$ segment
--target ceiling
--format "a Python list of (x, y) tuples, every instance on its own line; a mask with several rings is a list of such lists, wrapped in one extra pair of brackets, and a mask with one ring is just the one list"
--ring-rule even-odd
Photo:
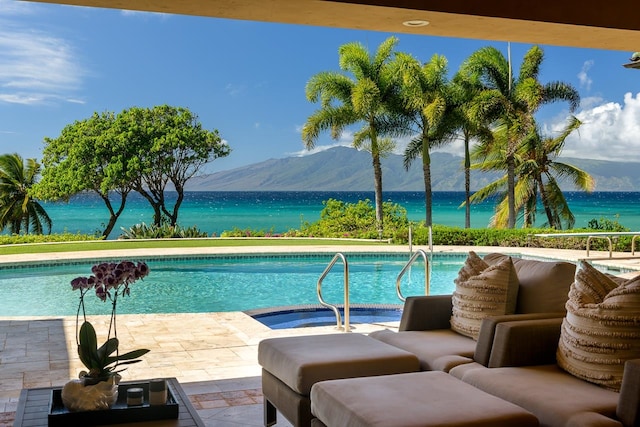
[[(628, 0), (538, 0), (530, 2), (503, 0), (342, 0), (335, 1), (317, 0), (29, 0), (50, 3), (158, 12), (246, 20), (345, 28), (426, 35), (592, 48), (633, 52), (640, 49), (640, 21), (636, 3)], [(408, 27), (402, 23), (417, 20), (429, 21), (429, 25)]]

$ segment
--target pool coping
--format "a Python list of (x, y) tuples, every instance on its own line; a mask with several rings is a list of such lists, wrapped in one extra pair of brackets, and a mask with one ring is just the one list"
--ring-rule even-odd
[[(168, 257), (208, 256), (254, 254), (272, 255), (281, 254), (285, 255), (294, 252), (302, 254), (316, 253), (321, 254), (335, 254), (339, 252), (347, 254), (364, 253), (410, 253), (408, 245), (391, 245), (359, 246), (322, 245), (288, 246), (252, 246), (218, 247), (168, 248), (152, 248), (83, 251), (73, 252), (56, 252), (32, 254), (0, 255), (0, 269), (8, 265), (12, 266), (62, 262), (81, 262), (103, 261), (107, 259), (115, 259), (134, 258), (138, 259)], [(531, 257), (576, 262), (586, 258), (583, 250), (518, 247), (480, 246), (457, 246), (435, 245), (432, 251), (441, 254), (467, 254), (470, 250), (482, 254), (494, 252), (506, 253), (514, 256)], [(589, 260), (599, 265), (631, 275), (640, 270), (640, 257), (628, 257), (628, 253), (614, 252), (613, 258), (608, 258), (608, 251), (592, 251), (593, 255)], [(429, 252), (429, 247), (425, 245), (415, 245), (411, 248), (414, 252), (420, 249)]]

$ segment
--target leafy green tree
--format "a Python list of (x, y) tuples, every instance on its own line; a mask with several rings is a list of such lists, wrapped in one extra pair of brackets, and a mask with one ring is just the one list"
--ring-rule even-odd
[[(177, 224), (179, 209), (184, 198), (184, 191), (186, 182), (197, 174), (205, 164), (221, 157), (230, 155), (230, 148), (221, 138), (217, 130), (210, 131), (203, 128), (196, 115), (186, 108), (163, 105), (150, 108), (141, 108), (135, 107), (118, 114), (115, 125), (120, 143), (125, 143), (135, 162), (135, 179), (133, 183), (134, 189), (147, 199), (154, 211), (154, 225), (161, 226), (164, 217), (172, 227)], [(170, 183), (177, 195), (172, 208), (166, 195)]]
[(346, 127), (361, 122), (364, 126), (354, 133), (353, 147), (358, 148), (364, 147), (371, 153), (374, 176), (375, 210), (379, 236), (382, 236), (384, 218), (382, 204), (382, 175), (381, 158), (393, 150), (391, 139), (380, 137), (389, 134), (397, 129), (392, 122), (394, 106), (398, 101), (398, 88), (393, 78), (390, 63), (394, 48), (399, 40), (395, 37), (390, 37), (381, 44), (372, 57), (364, 45), (357, 43), (349, 43), (339, 47), (339, 67), (344, 71), (352, 74), (353, 78), (340, 72), (321, 72), (311, 77), (306, 86), (306, 97), (311, 102), (320, 102), (320, 108), (308, 117), (302, 131), (302, 139), (307, 149), (313, 149), (321, 131), (330, 130), (333, 138), (337, 139)]
[(482, 48), (472, 54), (462, 66), (462, 72), (471, 76), (477, 75), (483, 86), (482, 90), (474, 100), (469, 112), (480, 122), (491, 122), (503, 129), (503, 138), (496, 138), (488, 145), (488, 149), (498, 150), (503, 155), (507, 172), (507, 180), (508, 228), (514, 228), (516, 219), (515, 195), (516, 163), (516, 151), (521, 141), (534, 129), (534, 113), (544, 104), (561, 100), (569, 101), (571, 112), (577, 108), (579, 101), (579, 94), (571, 85), (561, 82), (552, 82), (544, 85), (537, 80), (543, 59), (543, 51), (539, 46), (533, 46), (524, 56), (517, 78), (512, 75), (511, 64), (498, 49), (491, 47)]
[(405, 150), (404, 157), (404, 165), (407, 171), (416, 158), (421, 157), (425, 192), (425, 219), (427, 227), (432, 225), (432, 206), (433, 202), (431, 178), (431, 150), (448, 143), (455, 138), (458, 125), (449, 91), (449, 83), (447, 79), (447, 61), (445, 57), (437, 54), (432, 57), (430, 61), (423, 65), (411, 55), (399, 53), (394, 61), (394, 66), (398, 68), (398, 72), (401, 77), (401, 95), (403, 102), (403, 112), (407, 117), (411, 125), (410, 130), (415, 136), (410, 142)]
[(133, 188), (135, 158), (130, 155), (128, 145), (125, 139), (119, 137), (114, 126), (116, 118), (110, 111), (99, 114), (95, 113), (90, 117), (65, 126), (57, 138), (45, 138), (45, 147), (43, 153), (44, 170), (42, 179), (35, 188), (36, 195), (46, 200), (68, 200), (71, 196), (86, 191), (95, 192), (102, 200), (109, 213), (109, 219), (102, 233), (104, 239), (109, 236), (125, 207), (127, 198)]
[(25, 160), (18, 154), (5, 154), (0, 156), (0, 231), (8, 228), (11, 233), (15, 234), (26, 233), (42, 234), (46, 226), (48, 235), (51, 231), (52, 221), (41, 204), (31, 195), (31, 191), (40, 173), (41, 167), (34, 158)]
[[(43, 178), (36, 189), (38, 195), (47, 200), (67, 200), (73, 195), (85, 191), (95, 192), (101, 197), (110, 214), (110, 219), (103, 232), (105, 238), (109, 236), (125, 207), (127, 198), (131, 191), (139, 191), (150, 203), (154, 210), (154, 222), (160, 226), (164, 213), (172, 226), (176, 224), (186, 182), (197, 173), (206, 162), (229, 154), (229, 148), (220, 138), (217, 132), (204, 130), (194, 114), (187, 109), (167, 106), (160, 106), (152, 108), (133, 108), (115, 115), (109, 112), (100, 114), (96, 113), (90, 118), (66, 126), (57, 139), (45, 138)], [(170, 183), (176, 191), (178, 197), (171, 210), (167, 206), (165, 191)]]

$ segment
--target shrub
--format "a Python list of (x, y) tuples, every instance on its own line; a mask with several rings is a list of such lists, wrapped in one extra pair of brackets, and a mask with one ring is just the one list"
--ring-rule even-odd
[(122, 228), (123, 233), (118, 239), (144, 239), (167, 238), (201, 238), (208, 237), (207, 233), (199, 230), (196, 226), (185, 228), (178, 225), (172, 226), (165, 224), (158, 226), (141, 223), (142, 224), (137, 224), (127, 229)]
[[(376, 222), (375, 209), (369, 199), (363, 200), (353, 203), (349, 203), (332, 199), (323, 202), (324, 207), (317, 222), (311, 223), (304, 223), (299, 233), (300, 236), (314, 237), (343, 238), (375, 239), (379, 238)], [(408, 228), (408, 222), (406, 209), (397, 204), (389, 202), (383, 202), (383, 220), (384, 228), (382, 238), (392, 238), (403, 230)]]
[(104, 237), (99, 237), (95, 235), (76, 233), (72, 233), (64, 232), (64, 233), (44, 235), (0, 235), (0, 245), (36, 243), (66, 242), (79, 241), (101, 240)]
[(274, 233), (273, 228), (268, 231), (260, 230), (255, 230), (247, 228), (246, 229), (242, 229), (235, 227), (231, 230), (226, 230), (221, 233), (221, 237), (235, 237), (233, 238), (242, 237), (252, 238), (259, 237), (280, 237), (280, 234)]

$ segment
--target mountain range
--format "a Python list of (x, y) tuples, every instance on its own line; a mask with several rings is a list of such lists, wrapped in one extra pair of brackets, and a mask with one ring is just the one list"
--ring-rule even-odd
[[(195, 177), (188, 183), (187, 190), (192, 191), (373, 191), (373, 172), (370, 153), (347, 147), (335, 147), (330, 149), (306, 156), (272, 159), (226, 171), (222, 171)], [(576, 166), (590, 173), (596, 182), (595, 191), (638, 191), (640, 187), (640, 163), (607, 161), (572, 158), (563, 158), (559, 161)], [(408, 171), (403, 167), (403, 156), (391, 154), (382, 159), (383, 177), (383, 190), (388, 191), (424, 191), (421, 160), (417, 158)], [(437, 191), (464, 191), (463, 157), (446, 153), (432, 153), (431, 160), (432, 190)], [(472, 189), (476, 190), (495, 180), (501, 173), (472, 171), (471, 180)], [(564, 182), (560, 185), (566, 191), (576, 190), (570, 182)]]

